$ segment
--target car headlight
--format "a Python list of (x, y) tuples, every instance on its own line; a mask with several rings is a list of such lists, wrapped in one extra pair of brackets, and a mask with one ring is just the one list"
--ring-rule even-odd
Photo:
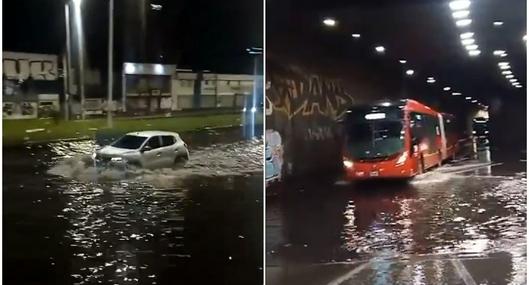
[(406, 152), (402, 153), (397, 160), (396, 164), (398, 165), (402, 164), (406, 163), (405, 162), (408, 157), (408, 151), (404, 151)]
[(348, 168), (352, 168), (354, 164), (352, 161), (348, 160), (343, 160), (343, 163), (344, 167)]

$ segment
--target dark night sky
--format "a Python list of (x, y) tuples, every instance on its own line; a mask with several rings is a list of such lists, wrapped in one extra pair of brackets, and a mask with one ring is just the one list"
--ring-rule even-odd
[[(122, 61), (153, 62), (176, 64), (183, 68), (208, 69), (217, 72), (252, 73), (253, 60), (245, 53), (245, 48), (252, 46), (262, 46), (262, 2), (258, 0), (230, 0), (226, 1), (200, 0), (171, 1), (167, 0), (137, 0), (133, 1), (115, 0), (115, 67), (119, 66)], [(63, 1), (41, 0), (3, 0), (4, 50), (60, 54), (64, 49), (65, 43), (64, 10)], [(82, 6), (88, 66), (106, 69), (108, 27), (107, 10), (108, 0), (83, 0)], [(142, 4), (146, 7), (145, 13), (146, 33), (141, 34)], [(150, 10), (150, 3), (163, 5), (162, 11)]]

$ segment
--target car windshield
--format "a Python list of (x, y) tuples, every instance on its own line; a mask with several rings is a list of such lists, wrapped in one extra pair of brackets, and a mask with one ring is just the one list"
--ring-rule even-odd
[(385, 158), (396, 154), (402, 150), (404, 146), (404, 137), (402, 133), (403, 125), (401, 121), (376, 120), (374, 121), (355, 123), (351, 123), (348, 127), (347, 136), (348, 134), (348, 145), (347, 147), (353, 159), (364, 159)]
[(130, 135), (125, 135), (112, 144), (113, 147), (127, 149), (136, 149), (140, 148), (143, 143), (147, 138), (145, 137)]

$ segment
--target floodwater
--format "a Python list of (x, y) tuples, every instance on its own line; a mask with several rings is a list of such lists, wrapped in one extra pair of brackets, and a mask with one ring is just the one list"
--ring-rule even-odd
[[(499, 158), (490, 165), (483, 167), (482, 161), (464, 161), (438, 169), (413, 180), (410, 184), (390, 182), (351, 184), (336, 179), (310, 178), (267, 189), (273, 194), (267, 197), (266, 218), (266, 246), (267, 284), (278, 284), (441, 284), (475, 284), (458, 282), (452, 283), (449, 278), (458, 278), (452, 266), (434, 267), (435, 261), (450, 259), (475, 260), (503, 257), (494, 262), (495, 266), (481, 266), (483, 271), (495, 272), (499, 279), (495, 281), (477, 275), (472, 277), (480, 284), (526, 284), (526, 195), (527, 181), (525, 163), (519, 160), (503, 161)], [(345, 264), (350, 265), (364, 262), (370, 264), (365, 270), (360, 268), (349, 277), (331, 282), (314, 280), (323, 276), (321, 269), (329, 265)], [(439, 275), (414, 281), (412, 272), (443, 272)], [(428, 258), (430, 265), (417, 269), (411, 260)], [(294, 268), (309, 266), (296, 276)], [(337, 267), (326, 267), (326, 275)]]
[(88, 160), (97, 140), (73, 142), (65, 142), (4, 150), (3, 172), (4, 282), (11, 284), (262, 284), (262, 139), (243, 140), (239, 129), (210, 130), (180, 135), (190, 147), (190, 161), (182, 168), (154, 170), (97, 171)]

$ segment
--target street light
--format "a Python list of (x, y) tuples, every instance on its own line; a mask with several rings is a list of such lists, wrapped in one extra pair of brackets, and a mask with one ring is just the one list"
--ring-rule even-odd
[(380, 54), (384, 53), (386, 49), (385, 48), (384, 46), (376, 46), (375, 49), (376, 52)]
[(462, 45), (466, 46), (469, 45), (473, 45), (475, 42), (476, 41), (472, 38), (467, 38), (469, 39), (465, 39), (461, 40)]
[(453, 11), (460, 10), (468, 9), (470, 6), (471, 2), (468, 0), (457, 0), (449, 2), (449, 6)]
[(478, 56), (482, 53), (481, 52), (480, 50), (470, 50), (469, 52), (469, 56), (474, 57)]
[(460, 19), (467, 18), (469, 16), (470, 12), (469, 10), (459, 10), (461, 11), (456, 11), (452, 13), (453, 18), (456, 19)]
[(337, 23), (335, 19), (331, 18), (325, 18), (323, 21), (323, 23), (325, 26), (332, 27), (336, 26)]
[(502, 26), (503, 24), (503, 22), (501, 21), (497, 21), (493, 22), (493, 25), (496, 27)]
[(474, 36), (474, 33), (470, 32), (468, 32), (460, 34), (460, 38), (462, 39), (466, 39), (471, 38)]

